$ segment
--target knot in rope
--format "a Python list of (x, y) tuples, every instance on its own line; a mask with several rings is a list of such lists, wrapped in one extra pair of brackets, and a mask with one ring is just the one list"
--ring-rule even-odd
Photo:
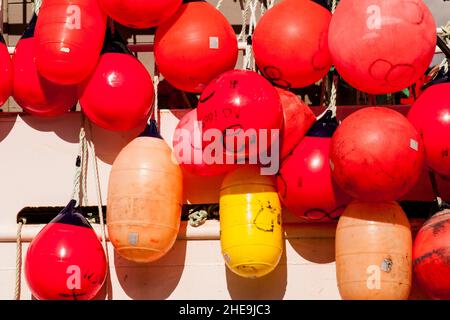
[(188, 217), (189, 219), (189, 224), (193, 227), (198, 227), (202, 225), (206, 222), (208, 216), (208, 212), (205, 210), (199, 210), (191, 212)]

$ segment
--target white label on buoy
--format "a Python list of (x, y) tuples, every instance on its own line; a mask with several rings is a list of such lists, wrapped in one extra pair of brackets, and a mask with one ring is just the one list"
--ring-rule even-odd
[(137, 245), (138, 241), (138, 233), (136, 232), (130, 232), (128, 236), (128, 243), (131, 245), (135, 245), (133, 246)]
[(418, 141), (414, 140), (415, 139), (410, 139), (410, 148), (411, 148), (416, 151), (420, 150), (419, 149), (419, 145)]
[(334, 170), (334, 164), (330, 159), (329, 161), (330, 167), (333, 172)]
[(219, 49), (219, 38), (217, 37), (209, 37), (209, 45), (210, 49)]
[(66, 47), (63, 47), (59, 50), (62, 52), (69, 53), (70, 52), (70, 48)]

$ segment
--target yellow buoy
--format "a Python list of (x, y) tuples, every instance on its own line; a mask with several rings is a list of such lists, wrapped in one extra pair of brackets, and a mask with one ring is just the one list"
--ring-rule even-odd
[(274, 270), (279, 262), (283, 250), (281, 218), (281, 207), (275, 185), (274, 177), (260, 175), (260, 169), (252, 166), (245, 166), (228, 174), (222, 183), (220, 195), (220, 217), (222, 253), (227, 265), (234, 273), (247, 278), (256, 278), (264, 276)]
[(360, 300), (386, 300), (407, 299), (410, 293), (412, 273), (412, 239), (409, 222), (405, 213), (397, 202), (375, 203), (367, 203), (354, 200), (345, 210), (341, 216), (336, 230), (336, 269), (339, 291), (343, 299)]
[(150, 262), (159, 259), (171, 249), (176, 239), (180, 225), (180, 220), (182, 201), (182, 172), (178, 165), (172, 160), (170, 147), (158, 136), (156, 127), (152, 121), (153, 127), (147, 128), (143, 134), (129, 143), (119, 154), (113, 164), (110, 175), (107, 208), (107, 223), (110, 240), (119, 254), (129, 260), (137, 262)]

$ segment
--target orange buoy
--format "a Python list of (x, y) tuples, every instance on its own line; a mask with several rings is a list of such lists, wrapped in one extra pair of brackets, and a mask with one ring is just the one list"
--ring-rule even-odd
[(37, 69), (42, 76), (51, 81), (60, 84), (78, 84), (88, 76), (94, 69), (98, 61), (102, 46), (106, 28), (106, 15), (101, 9), (97, 1), (85, 0), (45, 0), (41, 6), (35, 32), (35, 60)]
[(13, 69), (9, 53), (2, 34), (0, 32), (0, 107), (4, 104), (10, 96), (12, 91), (13, 73)]
[(309, 130), (316, 120), (315, 116), (311, 109), (297, 96), (291, 92), (280, 88), (276, 88), (280, 97), (284, 120), (280, 138), (281, 143), (280, 158), (283, 159), (289, 154), (302, 139), (308, 130)]
[(331, 18), (331, 13), (320, 5), (312, 1), (284, 0), (265, 13), (256, 26), (252, 39), (253, 48), (256, 62), (262, 73), (277, 85), (296, 88), (308, 86), (323, 78), (329, 70), (332, 64), (328, 46), (328, 30)]
[(156, 32), (154, 54), (159, 70), (168, 82), (178, 89), (190, 92), (201, 92), (209, 82), (222, 73), (234, 68), (237, 60), (238, 52), (237, 40), (234, 30), (220, 11), (207, 2), (189, 2), (181, 6), (177, 13), (159, 27)]
[(341, 0), (330, 23), (329, 34), (329, 48), (335, 67), (344, 80), (357, 89), (372, 94), (386, 94), (403, 90), (419, 80), (423, 75), (433, 59), (436, 45), (436, 25), (431, 12), (422, 0), (357, 0)]
[(339, 291), (343, 299), (358, 300), (384, 300), (407, 299), (410, 293), (412, 278), (412, 237), (408, 218), (398, 203), (394, 202), (376, 203), (367, 203), (353, 200), (347, 207), (341, 216), (336, 231), (336, 271)]
[(182, 172), (178, 165), (172, 160), (170, 148), (159, 135), (154, 120), (143, 133), (128, 144), (118, 155), (114, 162), (110, 173), (107, 206), (108, 219), (107, 223), (110, 240), (120, 255), (129, 260), (142, 263), (154, 261), (165, 255), (172, 247), (179, 231), (182, 200)]

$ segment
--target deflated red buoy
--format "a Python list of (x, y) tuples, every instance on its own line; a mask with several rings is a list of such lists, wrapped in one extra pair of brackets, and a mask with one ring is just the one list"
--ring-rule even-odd
[(252, 43), (256, 62), (259, 68), (265, 76), (278, 85), (285, 87), (291, 87), (296, 88), (308, 86), (323, 78), (329, 70), (332, 64), (328, 46), (328, 30), (331, 18), (331, 13), (320, 5), (312, 1), (285, 0), (276, 5), (262, 16), (255, 29), (252, 39)]
[(329, 32), (329, 47), (334, 65), (341, 76), (351, 85), (357, 89), (372, 94), (383, 94), (392, 93), (407, 88), (418, 80), (423, 75), (430, 64), (434, 55), (436, 44), (436, 26), (431, 12), (422, 0), (393, 0), (389, 1), (381, 0), (341, 0), (331, 21)]
[(266, 79), (255, 72), (243, 70), (233, 70), (222, 74), (209, 84), (202, 93), (198, 106), (198, 118), (202, 123), (204, 133), (210, 129), (215, 129), (221, 132), (223, 136), (226, 155), (251, 158), (268, 149), (272, 143), (279, 142), (279, 131), (282, 126), (283, 116), (280, 98), (276, 90)]
[(13, 73), (13, 68), (11, 62), (10, 56), (2, 34), (0, 32), (0, 107), (7, 101), (10, 96), (12, 91)]
[(138, 127), (144, 127), (152, 106), (154, 95), (154, 90), (152, 80), (149, 74), (141, 62), (131, 54), (126, 45), (117, 32), (113, 36), (108, 33), (105, 43), (104, 49), (97, 66), (92, 75), (80, 85), (79, 91), (80, 99), (80, 104), (85, 114), (92, 122), (105, 129), (120, 131), (129, 130)]
[(209, 3), (203, 2), (189, 2), (181, 6), (177, 13), (159, 27), (156, 32), (154, 53), (159, 70), (168, 82), (178, 89), (190, 92), (201, 92), (209, 82), (222, 73), (234, 68), (237, 60), (238, 51), (236, 35), (232, 27), (222, 13)]
[(34, 45), (34, 32), (38, 16), (34, 14), (26, 30), (17, 44), (12, 60), (14, 68), (13, 97), (20, 107), (31, 114), (38, 116), (49, 117), (61, 115), (75, 105), (78, 99), (77, 94), (77, 87), (72, 85), (66, 86), (57, 84), (50, 81), (41, 76), (37, 71), (34, 59), (35, 46)]
[(38, 71), (42, 76), (51, 81), (60, 84), (78, 84), (88, 76), (95, 68), (101, 51), (106, 27), (106, 15), (100, 8), (97, 1), (85, 0), (45, 0), (40, 9), (35, 34), (35, 60)]
[(27, 251), (25, 263), (25, 275), (32, 294), (40, 300), (90, 300), (99, 292), (106, 278), (106, 257), (102, 246), (90, 224), (75, 208), (76, 200), (71, 200), (65, 209), (60, 212), (50, 223), (46, 225), (32, 241)]
[(176, 127), (173, 138), (173, 145), (174, 155), (182, 170), (200, 176), (215, 176), (223, 174), (231, 170), (234, 166), (225, 164), (225, 159), (223, 156), (223, 151), (220, 155), (221, 163), (216, 163), (215, 153), (210, 156), (203, 150), (201, 125), (198, 121), (197, 116), (197, 109), (194, 109), (185, 114)]
[(445, 177), (450, 177), (450, 87), (450, 83), (443, 83), (428, 87), (413, 105), (408, 115), (408, 118), (422, 136), (425, 148), (428, 166), (437, 173)]
[(401, 114), (391, 109), (379, 107), (368, 107), (355, 112), (343, 121), (333, 136), (330, 151), (330, 162), (334, 179), (341, 188), (355, 198), (365, 201), (390, 201), (398, 199), (409, 191), (415, 184), (421, 174), (424, 158), (424, 149), (422, 140), (419, 134), (408, 120)]
[(338, 125), (336, 118), (332, 117), (331, 111), (328, 111), (321, 119), (316, 122), (306, 135), (295, 148), (293, 152), (283, 161), (280, 171), (277, 177), (278, 191), (280, 198), (287, 209), (300, 218), (312, 222), (328, 222), (337, 219), (345, 208), (345, 205), (350, 202), (350, 198), (333, 182), (331, 175), (331, 171), (329, 163), (329, 150), (331, 142), (331, 137), (335, 131)]
[(415, 239), (413, 249), (413, 268), (416, 280), (421, 289), (430, 297), (434, 299), (439, 299), (446, 300), (450, 299), (450, 249), (449, 245), (450, 241), (450, 210), (445, 210), (436, 214), (428, 220), (427, 220), (419, 231)]
[(307, 131), (308, 131), (317, 119), (311, 109), (298, 97), (293, 93), (284, 89), (276, 88), (280, 97), (283, 113), (284, 122), (280, 138), (281, 142), (281, 159), (285, 158), (295, 147), (301, 140)]
[(134, 1), (126, 0), (99, 0), (100, 5), (109, 16), (114, 20), (125, 26), (132, 28), (148, 28), (157, 26), (172, 16), (177, 11), (183, 0), (132, 0)]

